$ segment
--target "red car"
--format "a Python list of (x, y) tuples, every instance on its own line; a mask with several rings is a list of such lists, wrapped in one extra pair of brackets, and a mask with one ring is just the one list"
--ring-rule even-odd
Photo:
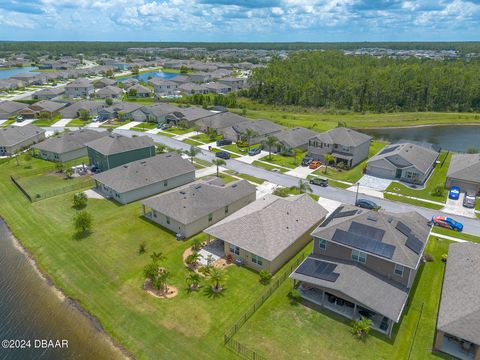
[(463, 224), (449, 217), (443, 216), (436, 216), (432, 217), (431, 222), (433, 225), (449, 229), (460, 232), (463, 230)]
[(321, 162), (317, 161), (312, 161), (309, 166), (310, 169), (316, 169), (321, 166)]

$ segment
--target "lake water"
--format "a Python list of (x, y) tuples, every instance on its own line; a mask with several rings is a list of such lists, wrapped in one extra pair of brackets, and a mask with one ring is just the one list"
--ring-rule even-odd
[(151, 71), (153, 72), (148, 72), (144, 73), (134, 76), (128, 76), (124, 78), (121, 78), (120, 81), (123, 81), (127, 79), (134, 78), (141, 81), (147, 82), (149, 79), (149, 77), (159, 77), (164, 79), (167, 80), (179, 75), (178, 73), (165, 72), (161, 71)]
[(466, 152), (467, 148), (474, 147), (480, 148), (480, 125), (466, 126), (449, 126), (432, 126), (405, 128), (392, 128), (370, 129), (361, 129), (360, 131), (370, 135), (377, 139), (381, 139), (393, 142), (400, 140), (410, 140), (422, 142), (427, 142), (439, 145), (442, 149), (459, 152)]
[(34, 72), (39, 68), (36, 67), (24, 67), (20, 68), (16, 68), (7, 70), (0, 70), (0, 79), (5, 79), (21, 73)]
[[(77, 309), (60, 298), (55, 290), (36, 272), (26, 255), (17, 248), (5, 224), (0, 219), (0, 341), (7, 339), (30, 340), (32, 349), (4, 349), (0, 344), (0, 360), (46, 359), (50, 360), (71, 359), (116, 359), (121, 358), (121, 354), (118, 350), (113, 348), (104, 335), (94, 327), (92, 323)], [(64, 339), (68, 340), (68, 349), (35, 349), (35, 339), (60, 340)]]

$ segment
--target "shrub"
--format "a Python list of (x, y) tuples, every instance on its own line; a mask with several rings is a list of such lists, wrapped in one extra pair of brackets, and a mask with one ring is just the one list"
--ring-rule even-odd
[(74, 208), (79, 209), (85, 208), (87, 206), (87, 202), (88, 200), (87, 195), (83, 192), (78, 193), (74, 194), (73, 199), (73, 204)]
[(301, 300), (302, 299), (301, 295), (299, 291), (295, 289), (294, 289), (290, 291), (287, 296), (290, 300), (290, 302), (293, 306), (294, 305), (298, 304)]
[(432, 191), (431, 194), (432, 196), (441, 197), (443, 196), (444, 192), (444, 186), (442, 185), (436, 185)]
[(371, 329), (372, 324), (372, 320), (365, 317), (361, 317), (361, 318), (353, 322), (352, 327), (353, 325), (353, 333), (356, 337), (361, 338), (365, 338), (369, 333)]
[(265, 285), (269, 284), (272, 278), (272, 274), (268, 271), (264, 269), (259, 272), (260, 279), (260, 283), (264, 284)]
[(138, 253), (141, 254), (142, 254), (146, 252), (146, 242), (144, 241), (142, 241), (139, 245)]
[(203, 243), (202, 239), (198, 236), (194, 238), (193, 237), (192, 244), (192, 248), (194, 251), (198, 251), (200, 250)]
[(426, 253), (424, 256), (426, 262), (434, 262), (435, 260), (434, 256), (429, 253)]

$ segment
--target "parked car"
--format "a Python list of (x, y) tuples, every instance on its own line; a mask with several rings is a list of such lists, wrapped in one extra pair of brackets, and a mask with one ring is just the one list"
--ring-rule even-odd
[(460, 195), (460, 188), (457, 186), (452, 186), (450, 189), (448, 197), (453, 200), (458, 200)]
[(24, 120), (23, 116), (20, 115), (16, 117), (16, 122), (23, 122)]
[(313, 158), (308, 156), (305, 156), (302, 160), (301, 165), (307, 167), (305, 166), (309, 166), (313, 160)]
[(472, 192), (467, 192), (465, 195), (463, 203), (463, 206), (469, 208), (475, 208), (476, 202), (476, 194)]
[(316, 185), (323, 187), (327, 187), (328, 185), (328, 179), (320, 177), (316, 177), (309, 180), (310, 185), (311, 184)]
[(463, 224), (449, 217), (443, 216), (433, 216), (430, 223), (435, 226), (437, 226), (441, 227), (460, 232), (463, 230)]
[(380, 209), (380, 206), (379, 206), (374, 202), (370, 200), (366, 199), (358, 199), (356, 203), (356, 206), (359, 207), (372, 210), (376, 210)]
[(218, 146), (231, 145), (232, 143), (232, 141), (227, 139), (219, 139), (221, 140), (217, 140), (216, 145)]
[(253, 156), (257, 155), (261, 153), (261, 149), (257, 147), (258, 148), (253, 148), (248, 151), (248, 155)]
[(168, 129), (170, 126), (170, 124), (166, 123), (162, 123), (157, 125), (157, 129), (164, 130)]
[(321, 162), (313, 160), (309, 165), (309, 168), (312, 169), (316, 169), (320, 167), (321, 166)]
[(227, 160), (230, 159), (231, 156), (229, 152), (223, 151), (218, 151), (220, 152), (216, 152), (215, 155), (216, 157)]
[(98, 115), (94, 117), (93, 117), (92, 121), (94, 122), (98, 122), (102, 120), (100, 116)]

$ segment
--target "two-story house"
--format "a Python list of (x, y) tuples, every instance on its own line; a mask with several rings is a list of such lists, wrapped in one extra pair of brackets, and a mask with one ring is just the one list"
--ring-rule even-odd
[(350, 168), (355, 166), (362, 161), (368, 158), (369, 153), (370, 143), (372, 138), (369, 136), (351, 129), (342, 127), (339, 127), (317, 135), (309, 141), (308, 148), (309, 155), (316, 160), (325, 161), (324, 155), (329, 154), (335, 156), (335, 164), (344, 163), (346, 167)]
[(290, 276), (304, 299), (351, 319), (368, 318), (372, 319), (372, 328), (390, 337), (394, 324), (399, 322), (417, 273), (423, 261), (423, 253), (431, 230), (425, 218), (416, 212), (400, 213), (377, 212), (344, 205), (337, 208), (312, 234), (314, 241), (314, 250)]
[(158, 78), (152, 78), (149, 82), (154, 88), (154, 92), (156, 96), (164, 96), (173, 95), (177, 94), (178, 88), (178, 84), (175, 82), (167, 80), (160, 78), (156, 77)]
[(94, 94), (94, 87), (92, 83), (88, 80), (83, 78), (79, 78), (65, 86), (65, 91), (64, 96), (70, 98), (87, 98)]

